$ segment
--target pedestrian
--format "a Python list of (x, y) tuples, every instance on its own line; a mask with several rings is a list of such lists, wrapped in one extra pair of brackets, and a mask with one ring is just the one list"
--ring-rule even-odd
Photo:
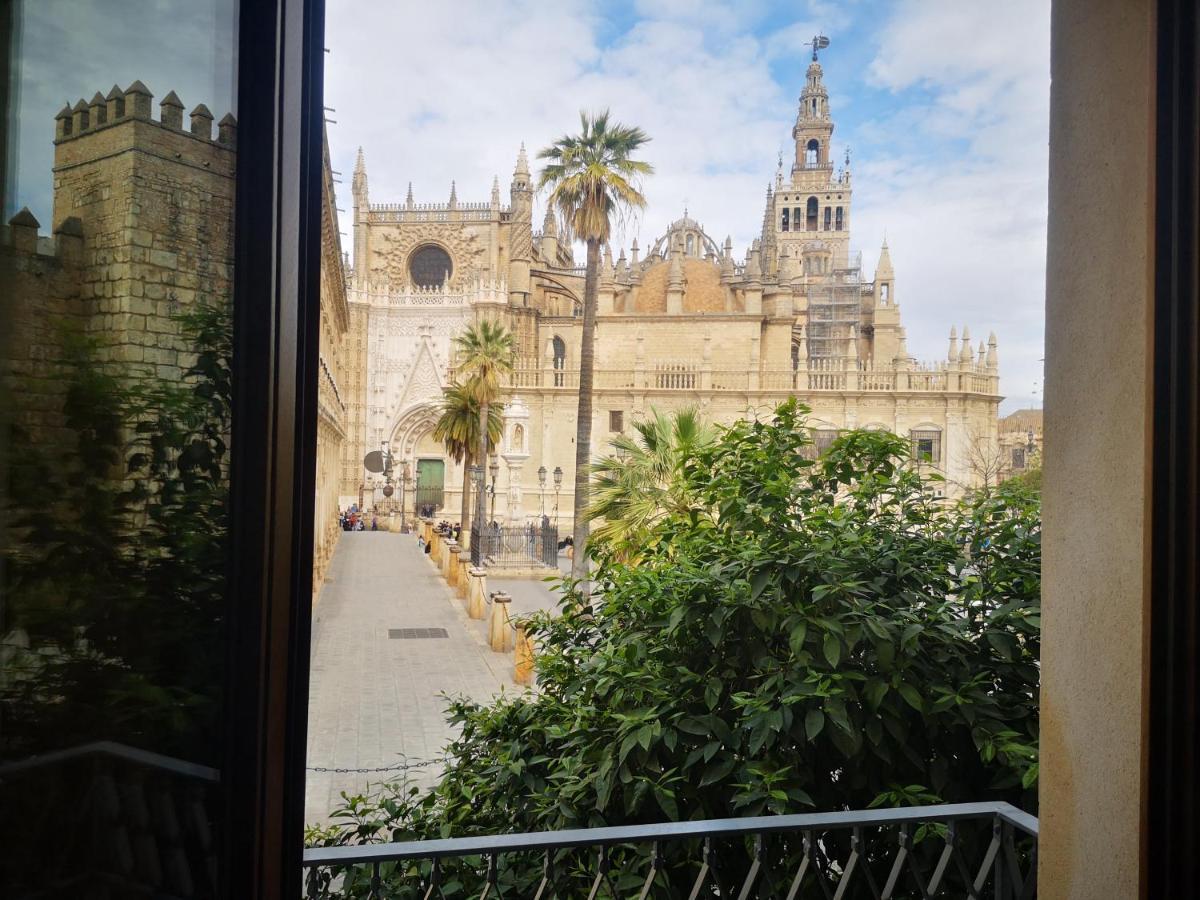
[(378, 531), (378, 527), (377, 518), (373, 516), (372, 520), (371, 531)]

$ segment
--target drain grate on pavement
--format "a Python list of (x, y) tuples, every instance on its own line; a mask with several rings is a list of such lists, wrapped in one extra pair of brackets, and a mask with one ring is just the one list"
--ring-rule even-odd
[(449, 637), (446, 628), (434, 627), (428, 628), (411, 628), (389, 629), (388, 634), (389, 639), (444, 639)]

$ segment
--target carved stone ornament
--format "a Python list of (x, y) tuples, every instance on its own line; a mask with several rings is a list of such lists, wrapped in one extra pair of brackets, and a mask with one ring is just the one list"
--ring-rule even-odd
[(449, 252), (453, 265), (450, 286), (459, 286), (465, 277), (472, 277), (486, 262), (485, 247), (481, 244), (478, 234), (456, 223), (431, 223), (411, 223), (395, 229), (381, 229), (377, 236), (382, 239), (382, 246), (374, 250), (370, 268), (372, 274), (384, 275), (392, 285), (404, 285), (410, 281), (407, 267), (410, 254), (422, 245), (435, 244)]

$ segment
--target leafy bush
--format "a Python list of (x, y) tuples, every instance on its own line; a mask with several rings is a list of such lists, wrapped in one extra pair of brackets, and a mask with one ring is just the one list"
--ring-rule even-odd
[(218, 763), (224, 655), (220, 651), (228, 526), (227, 444), (230, 422), (231, 322), (227, 305), (199, 308), (179, 316), (180, 332), (194, 347), (194, 361), (177, 382), (99, 362), (100, 341), (63, 326), (63, 359), (55, 365), (65, 385), (61, 415), (65, 439), (52, 442), (10, 426), (8, 482), (5, 487), (3, 566), (5, 680), (0, 687), (0, 758), (13, 758), (104, 738), (211, 764)]
[[(689, 457), (682, 468), (692, 503), (661, 518), (635, 566), (601, 554), (588, 599), (569, 582), (560, 615), (533, 619), (540, 692), (480, 704), (453, 701), (449, 717), (461, 727), (441, 782), (427, 794), (391, 789), (373, 798), (350, 797), (338, 826), (309, 834), (314, 843), (423, 838), (922, 803), (1005, 799), (1031, 809), (1036, 778), (1040, 539), (1039, 505), (1029, 493), (1007, 485), (958, 505), (938, 501), (906, 459), (907, 441), (885, 432), (849, 432), (813, 461), (802, 407), (790, 401), (769, 422), (741, 421)], [(506, 876), (520, 888), (536, 876), (534, 869), (512, 866)], [(474, 886), (482, 871), (467, 860), (453, 876)]]

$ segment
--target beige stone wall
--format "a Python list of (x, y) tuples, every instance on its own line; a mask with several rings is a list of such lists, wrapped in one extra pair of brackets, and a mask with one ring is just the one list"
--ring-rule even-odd
[(228, 303), (232, 293), (234, 173), (233, 128), (220, 129), (224, 142), (213, 138), (210, 119), (200, 121), (197, 134), (149, 117), (149, 103), (139, 110), (130, 98), (126, 115), (60, 136), (55, 143), (53, 220), (56, 226), (70, 216), (81, 220), (85, 247), (79, 294), (90, 314), (89, 329), (113, 340), (112, 356), (157, 376), (176, 380), (188, 362), (187, 349), (178, 338), (170, 314), (198, 302)]
[(1150, 332), (1152, 277), (1154, 86), (1154, 4), (1146, 0), (1060, 0), (1053, 7), (1046, 357), (1046, 445), (1044, 461), (1044, 626), (1042, 653), (1039, 896), (1048, 900), (1125, 900), (1143, 896), (1147, 673)]
[(341, 533), (337, 520), (340, 508), (350, 413), (347, 379), (349, 358), (350, 314), (338, 223), (334, 185), (326, 138), (323, 156), (322, 239), (319, 325), (318, 421), (315, 486), (314, 525), (313, 601), (318, 599), (328, 566)]

